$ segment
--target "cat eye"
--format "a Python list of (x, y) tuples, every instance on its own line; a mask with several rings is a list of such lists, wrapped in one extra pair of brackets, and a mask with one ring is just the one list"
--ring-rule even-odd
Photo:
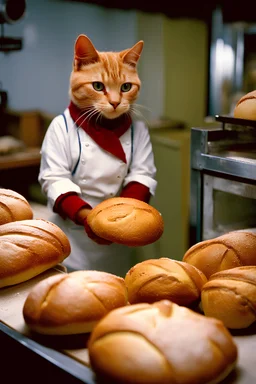
[(93, 82), (92, 84), (94, 89), (97, 91), (103, 91), (104, 89), (104, 84), (101, 82)]
[(124, 83), (123, 85), (122, 83), (121, 90), (123, 92), (127, 92), (131, 89), (132, 85), (131, 83)]

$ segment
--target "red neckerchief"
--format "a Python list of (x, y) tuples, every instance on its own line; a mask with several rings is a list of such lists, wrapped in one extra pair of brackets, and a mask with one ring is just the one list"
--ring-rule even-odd
[(120, 159), (126, 163), (126, 158), (125, 153), (119, 139), (129, 128), (131, 124), (131, 119), (128, 115), (124, 115), (119, 118), (113, 119), (103, 119), (99, 121), (104, 121), (104, 126), (100, 125), (96, 120), (97, 119), (93, 117), (88, 120), (82, 115), (83, 111), (78, 108), (74, 103), (70, 102), (69, 108), (70, 114), (76, 125), (82, 128), (100, 147), (109, 152)]

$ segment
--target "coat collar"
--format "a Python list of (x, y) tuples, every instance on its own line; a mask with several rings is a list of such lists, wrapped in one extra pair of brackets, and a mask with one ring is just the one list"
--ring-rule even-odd
[(83, 111), (76, 106), (73, 102), (70, 102), (69, 107), (70, 114), (74, 122), (86, 132), (101, 148), (109, 152), (120, 159), (125, 163), (127, 162), (124, 150), (119, 139), (129, 128), (131, 125), (131, 119), (129, 115), (124, 115), (116, 119), (100, 119), (101, 125), (97, 121), (95, 117), (87, 119), (83, 116)]

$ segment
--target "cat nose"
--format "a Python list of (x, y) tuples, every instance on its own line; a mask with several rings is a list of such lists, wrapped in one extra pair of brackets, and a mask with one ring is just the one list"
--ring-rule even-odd
[(113, 107), (115, 110), (117, 108), (120, 103), (121, 102), (110, 102), (110, 103)]

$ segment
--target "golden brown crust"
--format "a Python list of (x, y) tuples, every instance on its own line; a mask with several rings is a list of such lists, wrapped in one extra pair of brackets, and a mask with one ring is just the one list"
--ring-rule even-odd
[(136, 304), (114, 310), (104, 317), (96, 326), (91, 334), (88, 345), (89, 356), (91, 365), (97, 375), (107, 379), (112, 383), (157, 384), (162, 383), (204, 384), (222, 379), (233, 369), (237, 359), (237, 348), (230, 334), (220, 321), (198, 314), (187, 308), (179, 306), (167, 300), (163, 300), (153, 304)]
[(183, 257), (183, 261), (195, 266), (203, 272), (208, 279), (213, 274), (220, 271), (245, 265), (256, 265), (256, 235), (250, 232), (238, 231), (233, 231), (213, 239), (202, 241), (190, 247)]
[(256, 90), (253, 91), (248, 93), (241, 98), (237, 103), (234, 110), (234, 117), (239, 118), (251, 120), (256, 120)]
[(69, 256), (71, 250), (69, 241), (66, 235), (57, 225), (42, 219), (35, 219), (33, 220), (26, 220), (11, 222), (0, 226), (0, 287), (16, 284), (25, 281), (62, 262), (65, 258)]
[(99, 204), (93, 209), (91, 211), (87, 217), (88, 224), (96, 235), (109, 241), (127, 245), (130, 246), (137, 246), (146, 245), (154, 242), (160, 238), (163, 232), (164, 228), (163, 220), (161, 215), (155, 208), (144, 202), (133, 198), (127, 198), (115, 197), (110, 199), (106, 200)]
[(127, 273), (125, 277), (125, 281), (128, 291), (128, 301), (132, 304), (144, 302), (151, 303), (164, 299), (168, 299), (180, 305), (190, 306), (196, 303), (200, 300), (201, 290), (207, 279), (201, 271), (195, 267), (184, 262), (165, 258), (146, 260), (133, 266)]
[(0, 225), (15, 221), (24, 220), (33, 218), (33, 212), (31, 207), (26, 199), (20, 194), (12, 190), (8, 189), (0, 188)]
[(254, 90), (242, 96), (238, 101), (236, 105), (237, 107), (240, 104), (244, 101), (250, 99), (255, 99), (256, 97), (256, 90)]
[(209, 281), (204, 286), (202, 292), (202, 308), (206, 316), (214, 317), (220, 319), (229, 328), (237, 329), (246, 328), (255, 322), (256, 318), (256, 266), (244, 266), (223, 271), (212, 275)]
[(29, 327), (39, 333), (46, 334), (69, 334), (90, 332), (98, 321), (111, 310), (118, 307), (127, 305), (127, 291), (124, 283), (124, 279), (115, 275), (109, 273), (98, 271), (78, 271), (63, 275), (53, 276), (43, 280), (35, 286), (29, 294), (24, 304), (23, 310), (23, 314), (25, 321)]

